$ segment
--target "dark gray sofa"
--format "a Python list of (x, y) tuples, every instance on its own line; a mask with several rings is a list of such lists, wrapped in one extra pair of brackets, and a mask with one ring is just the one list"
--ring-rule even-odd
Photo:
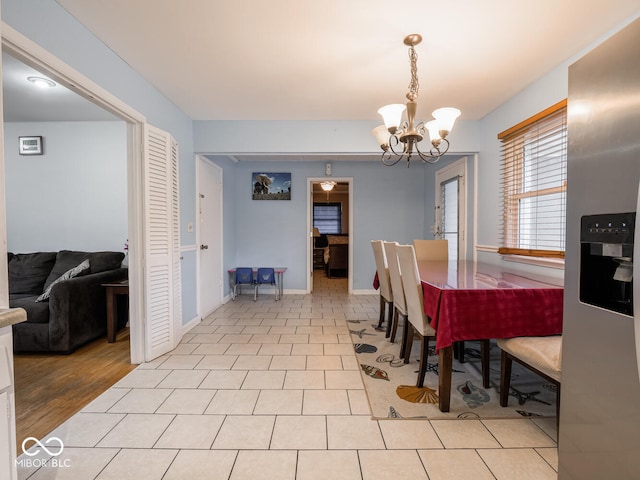
[[(121, 267), (124, 256), (122, 252), (86, 252), (62, 250), (58, 252), (43, 252), (20, 254), (8, 253), (9, 287), (10, 308), (21, 307), (27, 311), (27, 321), (13, 326), (13, 338), (14, 352), (43, 352), (70, 353), (80, 346), (99, 337), (106, 335), (106, 302), (105, 289), (100, 284), (124, 280), (128, 278), (128, 269)], [(88, 259), (89, 268), (81, 272), (76, 277), (57, 282), (51, 287), (49, 299), (37, 299), (56, 279)], [(119, 315), (119, 327), (126, 322), (126, 315)]]

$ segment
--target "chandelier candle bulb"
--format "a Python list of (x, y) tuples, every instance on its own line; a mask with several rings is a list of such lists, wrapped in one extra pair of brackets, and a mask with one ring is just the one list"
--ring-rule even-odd
[(448, 133), (451, 131), (457, 118), (461, 115), (461, 111), (459, 109), (451, 107), (444, 107), (433, 111), (432, 114), (439, 126), (439, 129), (444, 131)]
[(389, 132), (389, 133), (394, 134), (401, 123), (402, 115), (406, 107), (402, 104), (392, 104), (381, 107), (378, 112), (383, 118), (385, 125)]
[(440, 144), (441, 140), (440, 130), (440, 126), (436, 120), (433, 120), (426, 123), (425, 126), (429, 133), (431, 143), (436, 147)]
[[(415, 123), (419, 85), (417, 73), (417, 55), (414, 47), (423, 40), (420, 34), (412, 34), (405, 37), (404, 42), (409, 48), (409, 52), (411, 79), (406, 97), (409, 100), (406, 105), (398, 104), (385, 105), (377, 111), (383, 118), (385, 125), (374, 128), (372, 132), (383, 152), (381, 158), (382, 163), (387, 166), (392, 166), (405, 159), (409, 167), (412, 155), (417, 155), (424, 163), (436, 163), (449, 149), (450, 144), (446, 138), (452, 129), (456, 119), (461, 115), (460, 109), (449, 107), (439, 108), (433, 112), (434, 120), (427, 123), (421, 122)], [(421, 151), (419, 145), (428, 131), (431, 145), (428, 152)], [(402, 115), (406, 108), (408, 120), (402, 121)]]
[(389, 138), (389, 131), (385, 125), (379, 125), (372, 130), (372, 133), (378, 142), (378, 143), (384, 151), (388, 150), (389, 146), (388, 142)]

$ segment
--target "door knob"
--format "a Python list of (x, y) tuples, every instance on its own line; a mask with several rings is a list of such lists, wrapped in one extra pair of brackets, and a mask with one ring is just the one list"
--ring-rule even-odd
[(208, 245), (202, 244), (204, 245), (200, 245), (200, 249), (203, 250), (204, 250), (208, 249)]

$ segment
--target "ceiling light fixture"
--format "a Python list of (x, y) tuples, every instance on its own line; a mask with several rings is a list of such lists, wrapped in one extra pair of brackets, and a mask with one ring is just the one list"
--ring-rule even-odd
[(56, 86), (56, 83), (49, 79), (42, 77), (34, 76), (30, 76), (26, 78), (28, 79), (27, 80), (32, 83), (36, 86), (40, 88), (51, 88)]
[[(409, 100), (406, 105), (400, 104), (393, 104), (382, 107), (377, 111), (382, 115), (385, 125), (377, 126), (372, 132), (383, 151), (381, 158), (382, 163), (387, 166), (391, 166), (406, 158), (408, 168), (412, 156), (415, 152), (424, 163), (435, 163), (449, 150), (449, 142), (446, 137), (452, 129), (456, 119), (461, 114), (460, 110), (451, 107), (439, 108), (431, 113), (435, 119), (426, 123), (422, 122), (414, 126), (417, 107), (416, 101), (418, 97), (417, 56), (414, 47), (423, 40), (420, 34), (412, 34), (405, 37), (404, 42), (409, 48), (409, 53), (411, 72), (411, 79), (406, 97)], [(419, 145), (427, 131), (432, 145), (428, 153), (423, 152), (419, 149)], [(401, 123), (402, 114), (406, 108), (408, 119)], [(402, 151), (398, 151), (394, 148), (402, 143)]]
[(333, 190), (333, 189), (337, 183), (338, 182), (332, 181), (324, 181), (320, 183), (322, 190), (327, 191), (327, 192)]

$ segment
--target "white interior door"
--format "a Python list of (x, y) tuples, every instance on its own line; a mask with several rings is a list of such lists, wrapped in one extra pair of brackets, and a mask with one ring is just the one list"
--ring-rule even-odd
[(180, 339), (181, 309), (180, 249), (178, 189), (178, 155), (177, 144), (168, 133), (145, 124), (144, 139), (144, 180), (145, 261), (144, 278), (146, 298), (145, 305), (145, 360), (149, 361), (173, 349)]
[(222, 264), (222, 170), (202, 157), (198, 159), (198, 179), (199, 253), (198, 310), (201, 317), (205, 317), (212, 312), (222, 304), (224, 279)]
[(436, 172), (435, 227), (436, 238), (449, 240), (449, 260), (466, 259), (466, 159), (462, 158)]

